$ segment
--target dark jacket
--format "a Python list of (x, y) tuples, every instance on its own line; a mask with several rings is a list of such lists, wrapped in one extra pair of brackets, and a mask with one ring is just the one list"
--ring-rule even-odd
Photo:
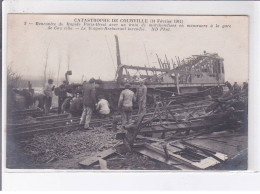
[(84, 105), (89, 107), (94, 108), (96, 103), (96, 92), (95, 87), (88, 83), (86, 84), (84, 84), (83, 89), (83, 103)]
[(66, 86), (67, 85), (63, 84), (59, 86), (60, 92), (60, 93), (59, 97), (64, 98), (68, 97), (67, 96), (66, 90)]

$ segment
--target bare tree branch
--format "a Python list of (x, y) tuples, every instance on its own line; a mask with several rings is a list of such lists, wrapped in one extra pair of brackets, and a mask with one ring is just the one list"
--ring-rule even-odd
[(58, 67), (57, 80), (57, 85), (59, 85), (59, 76), (60, 70), (61, 60), (61, 56), (59, 54), (59, 59), (58, 63), (59, 63)]
[(43, 87), (45, 86), (46, 82), (46, 75), (48, 63), (49, 49), (51, 41), (50, 41), (47, 47), (46, 52), (46, 57), (44, 58), (46, 58), (44, 66), (44, 74)]
[(8, 66), (7, 69), (7, 82), (8, 86), (10, 86), (12, 88), (18, 88), (20, 86), (22, 78), (22, 76), (13, 70), (11, 66)]

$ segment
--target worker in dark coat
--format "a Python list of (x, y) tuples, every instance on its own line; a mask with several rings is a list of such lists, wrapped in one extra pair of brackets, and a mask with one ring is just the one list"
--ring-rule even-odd
[(96, 105), (96, 94), (95, 83), (95, 79), (93, 78), (89, 80), (89, 83), (84, 84), (83, 89), (83, 110), (82, 115), (80, 120), (80, 124), (84, 124), (84, 129), (90, 129), (89, 125), (92, 115), (94, 109)]
[(38, 102), (38, 106), (36, 106), (42, 110), (44, 109), (44, 105), (45, 95), (41, 93), (35, 93), (33, 97), (33, 104), (36, 105), (37, 100)]
[(67, 85), (67, 81), (63, 81), (63, 83), (58, 87), (60, 88), (56, 88), (59, 90), (58, 95), (58, 114), (61, 114), (62, 110), (62, 105), (67, 97), (66, 87)]
[(139, 109), (138, 110), (138, 114), (141, 114), (146, 113), (146, 104), (147, 88), (143, 80), (141, 80), (139, 81), (140, 85), (137, 88), (137, 92), (136, 96), (137, 96), (138, 105)]
[(225, 84), (228, 88), (230, 92), (233, 92), (233, 88), (231, 84), (227, 81), (226, 80)]
[(236, 94), (240, 92), (241, 90), (240, 86), (236, 83), (238, 82), (235, 82), (233, 86), (234, 95), (235, 94)]
[(73, 116), (79, 116), (78, 113), (79, 115), (79, 111), (83, 109), (83, 97), (81, 97), (79, 93), (75, 93), (77, 94), (71, 99), (70, 104), (69, 111), (72, 115)]
[(248, 90), (248, 83), (247, 82), (243, 82), (243, 86), (242, 90), (245, 90), (243, 91)]

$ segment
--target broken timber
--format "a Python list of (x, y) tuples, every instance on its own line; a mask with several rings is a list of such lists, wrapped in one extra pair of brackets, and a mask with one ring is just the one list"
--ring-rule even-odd
[(171, 166), (175, 167), (176, 169), (185, 170), (192, 170), (192, 168), (190, 168), (178, 162), (171, 159), (166, 159), (163, 154), (159, 153), (158, 152), (153, 150), (146, 147), (138, 147), (140, 148), (136, 148), (133, 150), (139, 153), (147, 156), (151, 158), (152, 159), (159, 161), (168, 165)]
[(107, 165), (107, 164), (106, 160), (105, 160), (101, 158), (99, 158), (99, 163), (101, 170), (108, 170)]
[[(106, 164), (105, 164), (103, 160), (105, 159), (110, 156), (116, 153), (116, 150), (114, 148), (110, 148), (110, 149), (105, 150), (99, 153), (94, 156), (88, 157), (88, 158), (84, 160), (79, 162), (80, 165), (84, 167), (90, 167), (95, 164), (100, 163), (102, 163), (101, 167), (105, 168)], [(99, 159), (104, 159), (102, 160)]]
[[(143, 147), (133, 149), (137, 152), (147, 156), (151, 158), (169, 165), (181, 170), (194, 170), (205, 169), (220, 163), (226, 160), (227, 160), (227, 156), (225, 154), (219, 153), (218, 152), (212, 153), (208, 150), (197, 147), (196, 146), (197, 150), (193, 152), (192, 153), (189, 149), (189, 153), (185, 147), (182, 148), (177, 146), (175, 146), (179, 149), (169, 146), (163, 146), (163, 147), (152, 145), (154, 144), (149, 144), (145, 143)], [(186, 158), (182, 155), (185, 151), (188, 156), (194, 158), (188, 159)], [(198, 149), (199, 151), (203, 150), (203, 153), (199, 153), (202, 155), (198, 155)], [(199, 156), (202, 158), (198, 159), (198, 157)], [(190, 143), (189, 146), (193, 146)], [(181, 154), (177, 154), (179, 153), (183, 153)]]

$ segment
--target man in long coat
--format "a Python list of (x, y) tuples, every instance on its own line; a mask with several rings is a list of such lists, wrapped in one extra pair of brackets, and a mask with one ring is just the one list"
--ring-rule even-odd
[(84, 124), (84, 129), (90, 129), (89, 125), (92, 115), (94, 109), (96, 104), (96, 94), (95, 83), (95, 79), (93, 78), (89, 80), (89, 83), (84, 84), (83, 89), (83, 110), (82, 115), (80, 120), (80, 124)]

